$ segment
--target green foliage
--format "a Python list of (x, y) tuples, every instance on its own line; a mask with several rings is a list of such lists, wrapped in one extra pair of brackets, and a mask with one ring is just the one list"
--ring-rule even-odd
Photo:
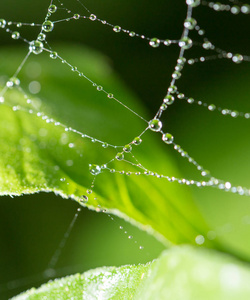
[(124, 266), (119, 268), (107, 267), (97, 269), (89, 271), (81, 275), (79, 274), (50, 282), (42, 286), (38, 289), (32, 289), (12, 299), (15, 300), (21, 300), (56, 299), (60, 300), (73, 299), (110, 299), (120, 300), (124, 299), (143, 300), (165, 299), (172, 300), (195, 299), (214, 300), (233, 300), (238, 299), (245, 300), (249, 299), (250, 289), (249, 283), (250, 277), (250, 273), (249, 268), (234, 258), (211, 251), (188, 247), (176, 247), (166, 251), (155, 261), (146, 265), (130, 266)]
[[(2, 174), (0, 191), (2, 195), (18, 195), (43, 191), (52, 191), (65, 197), (72, 198), (81, 203), (82, 195), (88, 195), (87, 206), (92, 209), (106, 208), (110, 211), (131, 221), (139, 223), (149, 230), (153, 229), (165, 241), (176, 244), (189, 243), (194, 245), (196, 236), (207, 232), (207, 228), (186, 187), (170, 183), (166, 180), (144, 175), (138, 176), (134, 175), (128, 176), (117, 173), (111, 174), (108, 170), (104, 170), (96, 178), (94, 191), (90, 196), (86, 192), (90, 187), (94, 177), (89, 171), (89, 163), (103, 165), (115, 157), (118, 150), (111, 147), (105, 148), (97, 141), (93, 143), (90, 138), (83, 138), (75, 133), (65, 131), (65, 128), (43, 120), (35, 114), (22, 111), (12, 111), (11, 106), (30, 108), (22, 94), (16, 88), (6, 91), (5, 100), (7, 105), (2, 105), (0, 126), (5, 129), (0, 132), (0, 139), (2, 146), (0, 152), (0, 161)], [(32, 55), (23, 71), (32, 72), (32, 68), (41, 68), (41, 74), (38, 78), (42, 88), (40, 99), (36, 98), (32, 108), (35, 113), (43, 112), (49, 117), (83, 133), (114, 145), (126, 145), (145, 128), (145, 123), (123, 108), (112, 99), (107, 98), (87, 81), (81, 78), (72, 72), (65, 72), (66, 66), (58, 61), (49, 60), (47, 52), (36, 56)], [(99, 82), (102, 77), (102, 84), (108, 92), (112, 88), (118, 98), (122, 96), (124, 103), (140, 114), (146, 116), (145, 112), (134, 95), (129, 92), (116, 77), (104, 58), (85, 49), (80, 48), (72, 50), (62, 45), (63, 57), (70, 60), (73, 65), (77, 65), (79, 70), (83, 70), (94, 81)], [(149, 169), (160, 171), (167, 170), (170, 174), (178, 176), (176, 167), (167, 152), (167, 148), (163, 151), (153, 133), (147, 133), (142, 146), (135, 146), (134, 154), (140, 156), (140, 162)], [(1, 72), (12, 74), (17, 66), (25, 55), (22, 51), (1, 50), (1, 57), (7, 57), (1, 67)], [(119, 170), (139, 171), (139, 169), (122, 161), (114, 161), (109, 167)], [(28, 86), (29, 82), (21, 73), (20, 78), (22, 87)], [(209, 247), (218, 247), (208, 240), (204, 244)], [(128, 154), (127, 159), (134, 159)]]

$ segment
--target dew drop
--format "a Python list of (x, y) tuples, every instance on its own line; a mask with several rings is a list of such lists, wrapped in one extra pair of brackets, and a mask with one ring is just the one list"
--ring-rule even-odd
[(185, 64), (186, 60), (187, 59), (183, 57), (179, 57), (181, 58), (178, 58), (177, 63), (183, 66)]
[(143, 246), (139, 246), (139, 249), (142, 250), (145, 248)]
[(125, 145), (123, 149), (123, 151), (128, 153), (132, 151), (132, 147), (129, 143), (128, 145)]
[(133, 37), (137, 34), (135, 32), (131, 31), (129, 34), (130, 37)]
[(160, 45), (160, 40), (157, 38), (153, 38), (149, 41), (149, 45), (154, 48), (161, 46)]
[(203, 235), (199, 235), (197, 236), (196, 236), (195, 240), (196, 244), (200, 245), (204, 244), (205, 240), (204, 236)]
[(58, 55), (57, 52), (51, 52), (50, 54), (50, 58), (55, 59), (59, 56)]
[(170, 105), (174, 103), (175, 99), (172, 95), (168, 95), (164, 98), (163, 102), (167, 105)]
[(193, 18), (187, 18), (184, 22), (184, 27), (190, 30), (193, 30), (197, 24), (197, 21)]
[(0, 28), (5, 28), (6, 24), (7, 24), (6, 20), (2, 19), (0, 19)]
[(177, 92), (177, 87), (175, 85), (171, 85), (168, 89), (169, 92), (173, 94)]
[(11, 35), (12, 39), (14, 39), (16, 40), (20, 38), (20, 33), (18, 31), (14, 31), (14, 33), (13, 31)]
[(20, 80), (18, 78), (14, 77), (13, 77), (8, 80), (10, 81), (7, 81), (6, 85), (9, 89), (10, 88), (16, 87), (20, 85)]
[(173, 135), (169, 133), (166, 133), (162, 135), (162, 140), (167, 144), (172, 144), (174, 140), (174, 139)]
[[(250, 12), (250, 5), (248, 4), (244, 4), (241, 8), (241, 12), (245, 14), (249, 14)], [(1, 25), (1, 20), (0, 23)]]
[(177, 80), (178, 79), (181, 77), (181, 73), (179, 71), (175, 71), (172, 75), (172, 78)]
[(113, 27), (113, 31), (117, 33), (121, 32), (121, 27), (117, 25)]
[(102, 146), (104, 148), (108, 148), (108, 143), (103, 143)]
[(118, 160), (123, 160), (124, 158), (124, 154), (122, 153), (117, 153), (116, 158)]
[(91, 21), (95, 21), (97, 19), (96, 15), (92, 14), (91, 14), (89, 18)]
[(149, 129), (153, 130), (151, 131), (159, 132), (162, 128), (162, 122), (158, 119), (154, 119), (150, 121), (149, 124)]
[(88, 193), (86, 194), (92, 194), (92, 190), (87, 189), (89, 190), (85, 191)]
[(45, 21), (42, 25), (42, 30), (46, 32), (51, 32), (52, 31), (54, 27), (54, 23), (50, 21)]
[(41, 41), (35, 40), (31, 42), (30, 41), (29, 47), (29, 51), (37, 55), (43, 52), (43, 43)]
[(180, 47), (186, 50), (186, 49), (190, 49), (191, 48), (193, 43), (191, 39), (188, 37), (184, 37), (178, 42), (180, 43), (178, 43)]
[(135, 137), (133, 141), (133, 144), (136, 145), (140, 145), (142, 141), (143, 140), (139, 137)]
[(93, 164), (89, 164), (89, 170), (92, 175), (97, 175), (101, 173), (101, 167), (98, 165)]
[(164, 111), (166, 110), (168, 106), (164, 103), (160, 106), (160, 108), (163, 112)]
[(211, 49), (212, 47), (212, 43), (209, 41), (205, 41), (202, 45), (203, 48), (207, 50)]
[(103, 89), (103, 87), (99, 85), (98, 87), (97, 85), (97, 91), (102, 91)]
[(80, 15), (78, 14), (74, 14), (73, 18), (76, 20), (80, 19)]
[(170, 46), (172, 42), (170, 41), (172, 40), (166, 39), (164, 42), (165, 47), (166, 46)]
[(111, 93), (108, 93), (107, 96), (107, 97), (111, 99), (115, 96)]
[(46, 35), (44, 33), (40, 33), (37, 38), (39, 41), (44, 41), (46, 39)]
[(232, 57), (232, 61), (237, 64), (241, 63), (243, 60), (243, 56), (240, 54), (236, 54)]
[(48, 10), (50, 13), (54, 13), (58, 10), (57, 9), (56, 5), (50, 5), (48, 9)]
[(133, 239), (133, 236), (129, 235), (128, 238), (129, 239)]

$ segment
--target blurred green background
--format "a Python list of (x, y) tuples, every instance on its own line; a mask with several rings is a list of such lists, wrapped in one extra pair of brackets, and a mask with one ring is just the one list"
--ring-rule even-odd
[[(41, 194), (16, 198), (2, 197), (0, 207), (0, 299), (5, 299), (32, 286), (31, 279), (42, 279), (42, 274), (72, 219), (78, 206), (75, 202), (48, 194)], [(85, 21), (81, 22), (61, 22), (50, 35), (49, 42), (53, 49), (53, 43), (60, 41), (66, 42), (73, 46), (79, 44), (94, 48), (107, 56), (111, 64), (129, 88), (133, 90), (149, 112), (155, 112), (166, 93), (179, 51), (178, 46), (152, 48), (143, 40), (129, 37), (124, 34), (115, 34), (109, 27), (96, 22)], [(234, 185), (250, 186), (250, 155), (249, 121), (244, 119), (232, 119), (180, 101), (169, 108), (163, 118), (165, 129), (175, 135), (175, 140), (216, 177), (231, 181)], [(144, 263), (157, 257), (164, 247), (152, 237), (145, 233), (117, 218), (113, 221), (105, 215), (83, 209), (78, 219), (57, 266), (57, 277), (106, 265), (117, 265), (139, 263)], [(218, 60), (186, 67), (178, 84), (180, 90), (187, 95), (218, 106), (231, 108), (246, 112), (250, 112), (249, 95), (249, 82), (250, 78), (249, 63), (236, 65), (228, 61)], [(100, 18), (150, 37), (177, 39), (181, 34), (186, 12), (185, 1), (122, 1), (85, 0), (84, 4)], [(208, 188), (204, 189), (192, 188), (193, 196), (210, 226), (216, 231), (222, 241), (249, 259), (250, 255), (250, 198), (240, 196)], [(226, 13), (216, 13), (206, 7), (198, 7), (193, 14), (201, 27), (205, 29), (207, 37), (217, 46), (235, 53), (249, 54), (249, 17), (241, 14), (236, 16)], [(27, 0), (2, 0), (0, 6), (1, 16), (7, 20), (42, 23), (49, 1)], [(186, 161), (173, 152), (172, 154), (184, 177), (192, 177), (195, 172)], [(26, 45), (19, 41), (13, 41), (6, 32), (1, 31), (0, 46)], [(65, 5), (73, 11), (82, 14), (86, 13), (77, 2), (66, 0)], [(186, 55), (190, 58), (208, 54), (199, 47), (193, 47)], [(36, 36), (38, 29), (29, 27), (25, 32), (25, 37), (31, 41)], [(13, 283), (14, 279), (30, 277), (25, 285), (15, 289), (12, 287), (25, 283), (20, 281)], [(129, 235), (134, 235), (131, 241), (118, 227), (122, 225)], [(200, 41), (199, 37), (193, 33), (193, 40)], [(143, 245), (145, 250), (139, 250), (137, 245)], [(41, 274), (36, 278), (31, 278), (35, 274)]]

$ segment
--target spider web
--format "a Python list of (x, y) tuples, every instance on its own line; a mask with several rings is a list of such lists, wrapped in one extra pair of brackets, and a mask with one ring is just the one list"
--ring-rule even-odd
[[(44, 20), (41, 24), (33, 23), (28, 23), (0, 20), (0, 27), (12, 36), (13, 40), (22, 40), (27, 46), (27, 55), (15, 72), (7, 81), (5, 86), (0, 93), (0, 103), (11, 106), (14, 111), (24, 111), (56, 126), (62, 127), (65, 131), (74, 133), (81, 137), (101, 144), (104, 148), (109, 147), (117, 149), (116, 155), (99, 166), (90, 161), (89, 171), (93, 176), (93, 181), (87, 193), (91, 194), (98, 182), (98, 176), (102, 173), (118, 173), (130, 176), (151, 176), (190, 186), (196, 186), (200, 188), (209, 187), (218, 189), (228, 192), (246, 196), (250, 195), (250, 187), (238, 186), (222, 178), (218, 178), (209, 171), (209, 166), (204, 167), (184, 149), (178, 143), (178, 138), (163, 130), (165, 120), (164, 116), (168, 113), (169, 108), (178, 103), (183, 102), (203, 109), (210, 113), (218, 113), (224, 116), (229, 116), (233, 119), (237, 118), (250, 119), (250, 112), (238, 111), (233, 108), (223, 108), (213, 103), (202, 101), (184, 93), (179, 86), (179, 80), (186, 67), (214, 60), (226, 60), (236, 64), (242, 64), (250, 61), (250, 56), (244, 54), (231, 52), (216, 46), (206, 35), (204, 29), (200, 27), (199, 22), (192, 17), (196, 7), (203, 6), (216, 11), (228, 13), (235, 15), (240, 14), (249, 14), (250, 10), (249, 5), (238, 1), (232, 1), (228, 4), (223, 4), (204, 1), (187, 1), (187, 13), (184, 24), (184, 29), (181, 37), (174, 39), (161, 39), (156, 37), (152, 38), (146, 35), (129, 30), (120, 25), (114, 25), (103, 19), (86, 7), (82, 1), (76, 0), (81, 6), (79, 13), (75, 13), (60, 0), (52, 0)], [(138, 38), (153, 48), (179, 46), (179, 56), (172, 75), (172, 80), (166, 88), (166, 95), (156, 111), (152, 115), (150, 119), (137, 113), (134, 109), (130, 108), (122, 98), (118, 97), (93, 80), (75, 66), (54, 50), (47, 41), (47, 37), (59, 23), (73, 21), (82, 22), (83, 20), (98, 23), (117, 34), (122, 34), (132, 38)], [(43, 52), (47, 52), (51, 59), (60, 60), (65, 66), (65, 70), (73, 72), (83, 80), (87, 80), (96, 90), (112, 101), (116, 102), (126, 110), (141, 120), (144, 124), (144, 130), (126, 145), (116, 145), (67, 126), (39, 110), (34, 110), (35, 102), (24, 90), (18, 78), (20, 72), (32, 53), (38, 55)], [(158, 174), (156, 170), (149, 169), (140, 163), (140, 157), (135, 157), (134, 150), (138, 147), (143, 147), (143, 140), (146, 133), (152, 131), (168, 147), (172, 147), (179, 155), (195, 168), (200, 178), (175, 178), (166, 172)], [(5, 101), (5, 92), (10, 89), (18, 89), (27, 101), (27, 106), (13, 105)], [(23, 36), (20, 29), (26, 26), (39, 28), (40, 32), (34, 40), (30, 41)], [(209, 54), (187, 59), (186, 53), (196, 47)], [(112, 163), (117, 160), (127, 164), (127, 170), (113, 168)], [(128, 166), (137, 166), (138, 172), (130, 171)], [(86, 202), (88, 198), (86, 194), (81, 201)], [(34, 86), (33, 89), (39, 91), (39, 86)], [(61, 17), (56, 19), (59, 11)], [(203, 241), (197, 241), (198, 245)]]

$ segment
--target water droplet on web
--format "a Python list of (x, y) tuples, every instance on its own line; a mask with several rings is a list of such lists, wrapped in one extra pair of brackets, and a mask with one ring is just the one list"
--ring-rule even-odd
[(59, 56), (58, 55), (57, 52), (51, 52), (50, 54), (50, 58), (55, 59)]
[(0, 28), (5, 28), (6, 24), (7, 24), (6, 20), (2, 19), (0, 19)]
[(168, 106), (164, 103), (160, 106), (161, 111), (162, 110), (165, 111), (166, 110)]
[(175, 85), (171, 85), (168, 89), (169, 92), (173, 94), (177, 92), (177, 87)]
[(200, 0), (186, 0), (186, 4), (192, 7), (196, 7), (200, 5)]
[(128, 238), (129, 239), (133, 239), (133, 236), (129, 235)]
[(102, 146), (104, 148), (108, 148), (108, 143), (103, 143)]
[(248, 4), (244, 4), (243, 6), (242, 4), (241, 11), (241, 12), (245, 14), (249, 14), (250, 12), (250, 5)]
[(162, 123), (161, 121), (157, 119), (154, 119), (150, 121), (149, 124), (149, 129), (151, 129), (153, 131), (157, 132), (161, 130), (162, 128)]
[(35, 40), (31, 42), (30, 41), (29, 47), (29, 51), (37, 55), (43, 52), (43, 43), (41, 41)]
[(12, 39), (19, 39), (20, 37), (20, 33), (18, 31), (14, 31), (14, 33), (13, 31), (11, 35)]
[(117, 25), (113, 27), (113, 31), (117, 33), (121, 32), (121, 27)]
[(172, 136), (170, 133), (166, 133), (162, 135), (162, 140), (167, 144), (172, 144), (174, 140), (173, 134)]
[(149, 45), (154, 48), (161, 46), (160, 45), (160, 40), (157, 38), (153, 38), (149, 41)]
[(51, 13), (55, 13), (57, 10), (57, 6), (55, 5), (50, 5), (48, 9), (49, 12)]
[(165, 47), (166, 46), (170, 46), (172, 42), (170, 41), (172, 40), (166, 39), (164, 42)]
[(185, 64), (186, 60), (187, 59), (183, 57), (179, 57), (181, 58), (178, 58), (177, 63), (183, 66)]
[(78, 14), (74, 14), (73, 18), (76, 20), (80, 19), (80, 15)]
[(123, 151), (128, 153), (132, 151), (132, 147), (129, 143), (128, 145), (125, 145), (123, 149)]
[(130, 37), (133, 37), (137, 34), (135, 32), (131, 31), (129, 34)]
[(181, 77), (181, 73), (179, 71), (175, 71), (172, 75), (172, 78), (177, 80), (178, 79)]
[(212, 47), (212, 43), (209, 41), (205, 41), (202, 45), (203, 48), (207, 50), (211, 49)]
[(139, 249), (142, 250), (145, 248), (143, 246), (139, 246)]
[(140, 145), (142, 141), (143, 140), (139, 137), (135, 137), (137, 138), (134, 138), (133, 143), (135, 145)]
[(89, 190), (85, 191), (88, 193), (86, 194), (92, 194), (92, 190), (87, 189)]
[(117, 153), (116, 155), (116, 159), (119, 160), (123, 160), (124, 158), (124, 154), (122, 153)]
[(197, 21), (193, 18), (187, 18), (184, 22), (184, 27), (190, 30), (193, 30), (197, 24)]
[(93, 164), (89, 164), (89, 170), (92, 175), (97, 175), (101, 173), (101, 167), (98, 165)]
[(108, 93), (107, 96), (107, 97), (111, 99), (115, 96), (111, 93)]
[(91, 21), (95, 21), (97, 19), (96, 15), (92, 14), (91, 14), (89, 18)]
[(172, 95), (168, 95), (164, 98), (163, 102), (167, 105), (170, 105), (174, 103), (175, 99)]
[(191, 39), (188, 37), (184, 37), (178, 42), (180, 43), (178, 43), (180, 47), (186, 50), (191, 48), (193, 43)]
[(6, 84), (7, 87), (10, 88), (16, 87), (20, 85), (20, 80), (18, 78), (14, 77), (10, 78), (10, 79)]
[(46, 32), (51, 32), (52, 31), (54, 27), (54, 23), (50, 21), (45, 21), (42, 25), (42, 30)]
[(240, 54), (235, 54), (232, 58), (232, 60), (233, 62), (238, 64), (242, 62), (243, 60), (243, 56)]
[(99, 85), (98, 87), (97, 85), (97, 91), (102, 91), (103, 89), (103, 87)]
[(40, 33), (37, 38), (39, 41), (44, 41), (46, 39), (46, 35), (44, 33)]

